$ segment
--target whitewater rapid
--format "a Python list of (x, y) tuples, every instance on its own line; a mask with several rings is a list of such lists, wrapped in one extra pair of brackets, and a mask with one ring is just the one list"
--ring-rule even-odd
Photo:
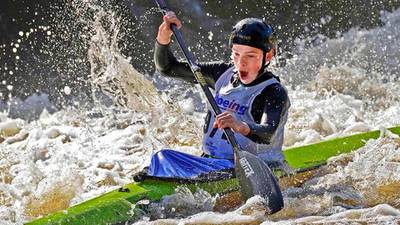
[[(99, 13), (93, 23), (97, 31), (90, 39), (89, 59), (91, 63), (91, 82), (102, 88), (119, 106), (110, 106), (96, 100), (90, 108), (69, 107), (53, 113), (44, 110), (38, 119), (33, 121), (11, 118), (7, 111), (0, 114), (0, 224), (21, 224), (41, 215), (73, 205), (131, 182), (131, 176), (148, 164), (151, 154), (166, 147), (194, 154), (200, 154), (200, 135), (203, 113), (195, 111), (194, 102), (186, 97), (178, 104), (169, 101), (170, 95), (158, 92), (153, 83), (162, 82), (156, 79), (150, 81), (135, 70), (128, 58), (121, 54), (117, 45), (118, 21), (111, 15)], [(273, 71), (280, 76), (287, 87), (292, 104), (285, 136), (285, 147), (296, 146), (354, 133), (395, 126), (400, 124), (399, 58), (400, 10), (382, 15), (383, 26), (369, 30), (353, 29), (334, 39), (327, 39), (322, 44), (305, 48), (300, 40), (296, 55), (287, 61), (286, 67), (272, 67)], [(400, 138), (389, 134), (377, 140), (371, 140), (362, 148), (351, 154), (334, 158), (317, 175), (300, 187), (287, 188), (284, 192), (285, 209), (268, 217), (256, 196), (240, 207), (224, 213), (211, 212), (205, 208), (183, 213), (178, 217), (149, 222), (147, 216), (136, 224), (332, 224), (340, 223), (395, 224), (400, 223)], [(105, 17), (114, 22), (110, 24), (111, 33), (107, 32), (98, 21)], [(36, 95), (33, 100), (19, 101), (20, 110), (38, 101)], [(186, 193), (193, 204), (205, 199)], [(195, 87), (188, 86), (186, 91), (199, 95)], [(7, 104), (1, 103), (7, 109)]]

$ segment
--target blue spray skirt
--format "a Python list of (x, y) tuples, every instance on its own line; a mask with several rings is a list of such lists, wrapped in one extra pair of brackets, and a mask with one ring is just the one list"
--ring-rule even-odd
[(172, 177), (191, 178), (214, 171), (230, 169), (234, 168), (234, 161), (227, 159), (222, 159), (203, 157), (188, 154), (168, 149), (163, 149), (152, 156), (151, 162), (147, 172), (148, 175), (158, 177)]

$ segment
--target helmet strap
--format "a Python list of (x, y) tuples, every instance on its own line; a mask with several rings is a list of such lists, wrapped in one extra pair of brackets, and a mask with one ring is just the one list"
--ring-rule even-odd
[(269, 64), (270, 63), (266, 64), (265, 62), (266, 58), (266, 53), (267, 53), (264, 49), (263, 51), (262, 64), (260, 70), (258, 72), (258, 76), (259, 76), (264, 73), (265, 69)]

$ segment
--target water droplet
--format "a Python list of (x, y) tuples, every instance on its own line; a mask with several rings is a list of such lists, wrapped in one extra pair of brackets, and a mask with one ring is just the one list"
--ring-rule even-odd
[(65, 86), (63, 91), (64, 91), (65, 94), (70, 95), (71, 93), (71, 88), (69, 86)]

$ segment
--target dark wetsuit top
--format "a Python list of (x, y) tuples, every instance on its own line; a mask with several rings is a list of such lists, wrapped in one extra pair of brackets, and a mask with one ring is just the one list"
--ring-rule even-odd
[[(250, 127), (250, 132), (247, 136), (248, 138), (257, 143), (269, 144), (270, 140), (278, 126), (283, 116), (290, 106), (290, 103), (286, 89), (279, 83), (276, 83), (268, 86), (254, 99), (251, 110), (251, 114), (255, 122), (247, 125)], [(156, 40), (154, 58), (156, 69), (165, 76), (176, 77), (191, 83), (197, 83), (188, 63), (179, 61), (175, 58), (168, 45), (161, 45)], [(208, 84), (214, 89), (215, 84), (219, 77), (229, 68), (233, 66), (233, 63), (215, 62), (210, 62), (206, 63), (200, 63), (198, 64)], [(245, 86), (251, 86), (256, 85), (273, 77), (278, 80), (280, 79), (268, 71), (266, 71), (249, 84), (243, 84)], [(240, 80), (238, 76), (234, 75), (231, 81), (234, 86), (241, 84)]]

